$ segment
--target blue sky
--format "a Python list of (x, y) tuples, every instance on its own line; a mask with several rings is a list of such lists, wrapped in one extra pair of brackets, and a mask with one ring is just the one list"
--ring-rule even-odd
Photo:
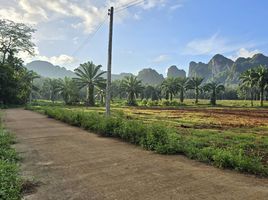
[[(136, 73), (143, 68), (150, 67), (165, 75), (166, 69), (171, 65), (176, 65), (181, 69), (188, 70), (189, 61), (197, 61), (207, 62), (215, 53), (220, 53), (232, 59), (239, 57), (250, 57), (259, 52), (268, 54), (267, 42), (268, 28), (264, 22), (268, 17), (268, 1), (238, 0), (146, 0), (141, 4), (115, 14), (113, 53), (113, 73), (128, 72)], [(115, 5), (115, 8), (135, 0), (114, 0), (110, 1), (90, 0), (61, 0), (57, 1), (49, 0), (12, 0), (8, 1), (0, 0), (0, 18), (7, 18), (14, 21), (28, 23), (37, 29), (35, 35), (36, 55), (33, 59), (24, 54), (19, 55), (27, 62), (36, 59), (46, 60), (73, 70), (81, 63), (90, 60), (97, 64), (102, 64), (104, 69), (106, 68), (107, 58), (108, 26), (108, 20), (92, 39), (91, 35), (107, 15), (106, 10), (107, 5)], [(89, 36), (91, 40), (86, 40)]]

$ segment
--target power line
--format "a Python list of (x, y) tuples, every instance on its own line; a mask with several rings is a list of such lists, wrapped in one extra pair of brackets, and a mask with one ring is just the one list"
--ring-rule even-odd
[(85, 42), (82, 42), (80, 46), (73, 52), (72, 56), (78, 55), (77, 54), (87, 43), (93, 39), (96, 34), (101, 28), (104, 24), (107, 19), (106, 17), (99, 25), (92, 34), (89, 35), (84, 41)]
[(146, 0), (136, 0), (132, 1), (128, 3), (119, 5), (120, 6), (116, 6), (116, 9), (120, 9), (124, 7), (126, 7), (132, 4), (139, 3), (137, 2), (142, 2), (142, 3)]
[(138, 1), (127, 4), (125, 6), (121, 6), (115, 10), (115, 13), (117, 13), (127, 9), (131, 7), (133, 7), (144, 3), (144, 0), (140, 1)]

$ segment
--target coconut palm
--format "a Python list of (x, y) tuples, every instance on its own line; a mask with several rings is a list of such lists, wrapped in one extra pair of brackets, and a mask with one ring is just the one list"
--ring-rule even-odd
[(70, 104), (77, 100), (78, 92), (78, 90), (75, 83), (71, 78), (66, 77), (63, 79), (59, 79), (59, 85), (57, 90), (58, 90), (60, 95), (61, 95), (63, 99), (66, 104)]
[(173, 100), (173, 96), (177, 93), (177, 89), (178, 89), (176, 85), (176, 81), (177, 82), (175, 78), (168, 78), (166, 79), (165, 79), (161, 85), (161, 88), (164, 94), (165, 94), (166, 100), (170, 100), (169, 99), (172, 101)]
[(29, 102), (31, 105), (32, 99), (33, 90), (36, 90), (36, 86), (35, 88), (33, 84), (34, 79), (40, 78), (40, 76), (35, 72), (31, 70), (30, 71), (26, 71), (23, 78), (24, 78), (25, 81), (29, 83), (28, 87), (29, 86), (30, 93), (29, 98)]
[(210, 101), (211, 105), (216, 105), (216, 103), (217, 95), (221, 92), (225, 90), (225, 89), (224, 85), (216, 83), (217, 82), (210, 82), (212, 83), (208, 83), (204, 86), (204, 90), (210, 92), (211, 92), (211, 94)]
[(106, 83), (106, 80), (102, 77), (101, 77), (105, 72), (99, 72), (99, 71), (102, 66), (100, 65), (96, 66), (93, 62), (88, 62), (83, 64), (82, 65), (81, 63), (79, 68), (75, 69), (75, 74), (79, 77), (73, 78), (77, 84), (79, 88), (80, 89), (84, 87), (87, 87), (87, 105), (92, 106), (96, 105), (95, 104), (94, 93), (94, 89), (97, 88), (104, 88)]
[(204, 79), (205, 78), (194, 76), (196, 77), (191, 77), (188, 82), (188, 85), (189, 89), (194, 89), (195, 91), (195, 104), (197, 104), (198, 103), (199, 95), (201, 89), (201, 85)]
[(264, 92), (265, 88), (266, 89), (268, 82), (268, 70), (267, 68), (263, 66), (258, 66), (260, 67), (256, 68), (256, 82), (258, 87), (260, 91), (260, 103), (261, 107), (263, 106)]
[(57, 93), (59, 92), (60, 86), (60, 81), (57, 79), (47, 79), (45, 84), (46, 84), (49, 90), (49, 97), (52, 102), (53, 104), (56, 98)]
[(127, 76), (129, 77), (125, 77), (122, 81), (122, 86), (127, 94), (128, 101), (128, 105), (132, 106), (136, 105), (136, 99), (141, 92), (143, 91), (143, 87), (141, 81), (136, 78), (138, 77), (132, 76)]
[(186, 91), (189, 87), (188, 83), (188, 79), (186, 78), (176, 78), (176, 85), (175, 83), (176, 88), (175, 91), (178, 92), (179, 92), (180, 96), (180, 102), (183, 103), (184, 99), (184, 95)]
[(243, 88), (248, 88), (250, 90), (251, 100), (251, 106), (253, 106), (254, 92), (254, 88), (257, 82), (257, 76), (258, 78), (256, 71), (253, 69), (249, 69), (247, 70), (240, 75), (241, 84), (240, 87)]

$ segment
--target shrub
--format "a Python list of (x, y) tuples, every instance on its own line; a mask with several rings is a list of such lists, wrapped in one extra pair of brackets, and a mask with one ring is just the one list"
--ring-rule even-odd
[(162, 106), (170, 106), (170, 104), (171, 104), (169, 100), (162, 100), (161, 103)]
[(143, 99), (140, 104), (142, 106), (147, 106), (147, 102), (149, 102), (145, 99)]
[(16, 200), (20, 199), (21, 187), (21, 179), (19, 175), (18, 165), (15, 163), (18, 161), (18, 157), (16, 152), (15, 151), (11, 146), (14, 142), (14, 137), (13, 137), (1, 128), (1, 123), (0, 126), (0, 177), (0, 199), (5, 199)]
[(147, 106), (151, 107), (154, 106), (158, 106), (158, 101), (156, 100), (154, 101), (150, 100), (147, 102)]

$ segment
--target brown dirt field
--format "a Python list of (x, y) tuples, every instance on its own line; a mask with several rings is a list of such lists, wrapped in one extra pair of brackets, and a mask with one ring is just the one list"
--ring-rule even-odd
[(156, 200), (173, 199), (189, 200), (196, 199), (227, 199), (225, 200), (267, 199), (268, 195), (268, 179), (263, 179), (248, 175), (241, 174), (227, 170), (221, 170), (205, 164), (193, 161), (179, 155), (173, 156), (160, 155), (144, 150), (139, 147), (125, 143), (115, 139), (99, 137), (79, 128), (73, 127), (52, 119), (47, 118), (40, 114), (20, 109), (11, 109), (5, 111), (5, 124), (7, 128), (16, 134), (18, 143), (14, 146), (23, 158), (21, 167), (24, 177), (33, 177), (36, 181), (40, 182), (39, 186), (34, 193), (26, 196), (25, 199), (49, 200), (64, 200), (115, 199), (152, 199)]
[(148, 112), (153, 115), (163, 116), (172, 119), (179, 119), (187, 117), (192, 117), (200, 120), (201, 124), (198, 124), (195, 128), (210, 128), (221, 129), (232, 128), (247, 127), (268, 126), (268, 109), (238, 109), (222, 108), (218, 109), (196, 108), (181, 108), (177, 109), (165, 108), (158, 108), (154, 109), (150, 108), (144, 109), (143, 110), (139, 108), (140, 109), (134, 109), (134, 114), (148, 114)]

